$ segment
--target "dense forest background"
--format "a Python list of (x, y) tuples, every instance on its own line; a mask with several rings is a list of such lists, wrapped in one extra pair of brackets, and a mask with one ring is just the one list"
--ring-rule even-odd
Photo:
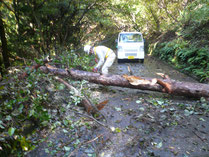
[[(44, 58), (48, 55), (55, 58), (54, 62), (68, 68), (81, 66), (83, 70), (89, 70), (89, 57), (84, 55), (83, 46), (88, 43), (97, 45), (102, 44), (115, 49), (115, 40), (119, 32), (124, 31), (140, 31), (144, 35), (147, 47), (146, 53), (157, 56), (161, 59), (186, 72), (195, 77), (201, 82), (209, 80), (209, 3), (207, 0), (109, 0), (10, 0), (0, 0), (0, 46), (0, 66), (1, 80), (8, 80), (8, 75), (17, 72), (21, 69), (27, 71), (24, 67), (32, 64)], [(39, 95), (40, 89), (38, 91), (36, 85), (38, 78), (43, 78), (45, 74), (40, 75), (30, 75), (25, 90), (23, 83), (13, 81), (7, 89), (1, 85), (1, 93), (0, 97), (2, 105), (0, 111), (0, 129), (1, 133), (0, 138), (0, 144), (5, 143), (0, 147), (14, 153), (20, 150), (25, 151), (33, 149), (32, 145), (22, 134), (19, 122), (7, 123), (16, 118), (20, 120), (26, 115), (27, 118), (39, 118), (39, 122), (44, 126), (49, 122), (50, 117), (42, 107), (42, 103), (47, 102), (47, 95)], [(15, 134), (19, 136), (15, 139), (16, 143), (11, 143), (5, 134), (11, 135)], [(31, 94), (38, 97), (24, 97)], [(14, 104), (19, 104), (15, 111)], [(27, 103), (27, 108), (22, 105)], [(8, 101), (8, 97), (13, 98)], [(17, 76), (13, 77), (18, 80)]]

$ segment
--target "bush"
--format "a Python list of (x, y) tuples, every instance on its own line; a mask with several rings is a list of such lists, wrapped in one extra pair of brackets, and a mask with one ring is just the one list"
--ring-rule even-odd
[(208, 4), (206, 0), (197, 0), (188, 5), (180, 19), (181, 23), (177, 26), (175, 34), (178, 34), (178, 37), (176, 39), (162, 43), (158, 43), (155, 47), (153, 46), (152, 54), (159, 56), (159, 58), (168, 62), (188, 73), (198, 77), (200, 81), (208, 80), (209, 76), (209, 51), (208, 44), (209, 46), (208, 39), (209, 33), (208, 28), (209, 30), (209, 24), (207, 11), (209, 8)]

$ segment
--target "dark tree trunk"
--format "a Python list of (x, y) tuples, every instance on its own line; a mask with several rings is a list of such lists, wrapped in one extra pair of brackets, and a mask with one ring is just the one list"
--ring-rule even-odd
[(3, 67), (2, 69), (3, 65), (1, 58), (0, 61), (0, 82), (3, 76)]
[[(47, 73), (51, 73), (55, 75), (65, 76), (66, 77), (70, 77), (74, 79), (83, 80), (87, 80), (94, 83), (99, 84), (110, 86), (115, 86), (131, 88), (135, 89), (148, 90), (167, 93), (169, 94), (176, 95), (194, 97), (209, 97), (209, 85), (207, 84), (196, 83), (186, 82), (180, 82), (168, 79), (144, 78), (133, 76), (110, 75), (102, 75), (98, 73), (95, 73), (77, 70), (72, 69), (70, 70), (54, 68), (49, 67), (45, 66), (40, 67), (40, 68), (43, 72)], [(131, 80), (132, 79), (135, 81), (131, 82)]]
[[(18, 27), (17, 30), (17, 44), (21, 44), (21, 29), (22, 25), (21, 27), (20, 22), (21, 19), (19, 15), (19, 0), (13, 0), (14, 12), (16, 19), (16, 23)], [(19, 46), (18, 45), (16, 50), (18, 55), (18, 56), (23, 57), (24, 57), (24, 56), (23, 52)]]
[(10, 66), (9, 59), (8, 51), (7, 46), (7, 42), (5, 34), (4, 23), (3, 25), (2, 15), (0, 11), (0, 35), (2, 46), (2, 51), (3, 61), (5, 68), (8, 68)]

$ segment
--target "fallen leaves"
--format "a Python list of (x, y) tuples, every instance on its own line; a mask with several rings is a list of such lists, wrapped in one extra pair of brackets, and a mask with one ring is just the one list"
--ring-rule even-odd
[(173, 148), (175, 147), (169, 146), (170, 151), (175, 155), (179, 154), (177, 153), (179, 152), (175, 150), (177, 149)]
[(119, 107), (115, 107), (115, 110), (119, 112), (123, 110)]
[(102, 110), (109, 101), (110, 100), (106, 100), (98, 104), (96, 104), (96, 106), (98, 110)]

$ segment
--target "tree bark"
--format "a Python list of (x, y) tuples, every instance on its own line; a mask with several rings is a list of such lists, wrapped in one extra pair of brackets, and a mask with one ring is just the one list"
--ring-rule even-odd
[(5, 68), (8, 68), (10, 66), (9, 57), (8, 52), (9, 54), (7, 47), (7, 42), (5, 34), (4, 23), (3, 25), (2, 15), (0, 11), (0, 35), (2, 46), (2, 51), (3, 61)]
[(173, 95), (185, 96), (198, 98), (203, 97), (209, 97), (209, 85), (207, 84), (196, 83), (186, 82), (181, 82), (168, 79), (145, 78), (145, 77), (142, 78), (134, 76), (108, 75), (102, 75), (98, 73), (95, 73), (83, 71), (73, 69), (67, 70), (69, 69), (64, 69), (52, 68), (44, 66), (39, 67), (43, 72), (47, 73), (51, 73), (55, 75), (58, 75), (66, 77), (70, 77), (74, 79), (81, 80), (86, 80), (93, 83), (100, 84), (108, 86), (116, 86), (130, 88), (137, 89), (154, 91), (167, 93)]

